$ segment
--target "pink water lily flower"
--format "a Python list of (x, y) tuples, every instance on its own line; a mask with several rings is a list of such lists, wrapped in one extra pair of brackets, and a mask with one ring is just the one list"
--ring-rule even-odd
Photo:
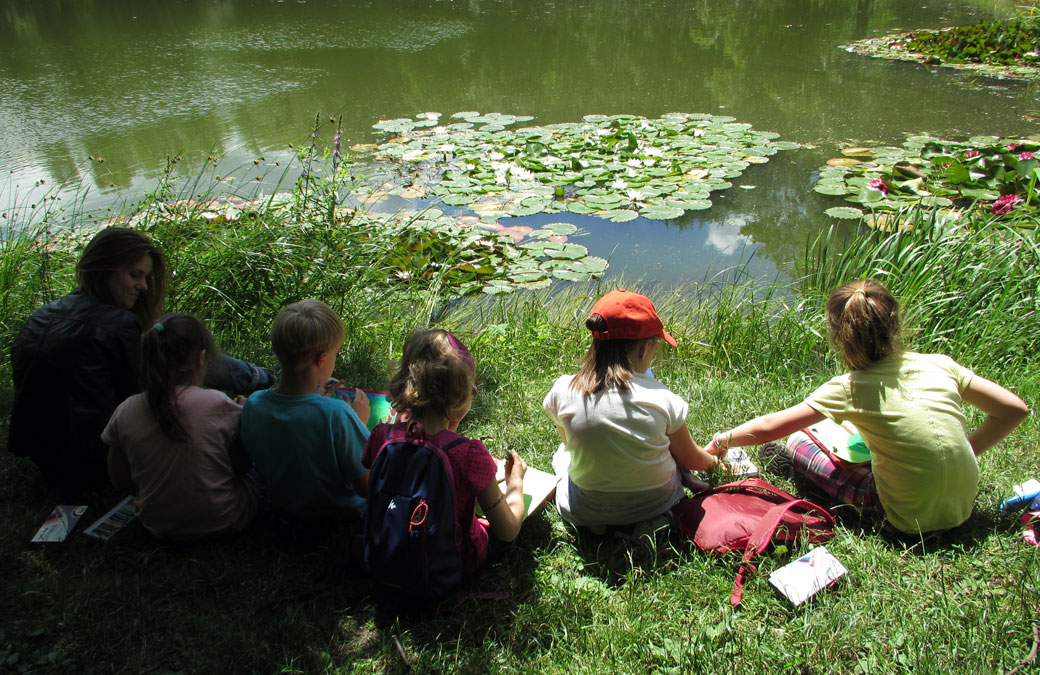
[(965, 152), (965, 159), (972, 159), (977, 157), (981, 155), (981, 152), (975, 149), (970, 149)]
[(1007, 148), (1010, 152), (1016, 149), (1021, 144), (1015, 143), (1008, 143)]
[(879, 190), (883, 194), (887, 194), (888, 189), (882, 179), (873, 179), (868, 183), (868, 187)]
[(1002, 196), (995, 201), (991, 207), (991, 213), (995, 215), (1003, 215), (1009, 213), (1015, 205), (1023, 201), (1018, 195), (1010, 194)]
[(1031, 152), (1022, 152), (1019, 156), (1019, 160), (1028, 160), (1033, 159), (1037, 156)]

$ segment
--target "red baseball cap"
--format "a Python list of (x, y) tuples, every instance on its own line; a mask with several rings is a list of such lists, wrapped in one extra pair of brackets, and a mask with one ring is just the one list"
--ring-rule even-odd
[(662, 321), (658, 315), (651, 300), (643, 295), (621, 289), (609, 292), (599, 299), (592, 308), (591, 313), (598, 314), (604, 318), (607, 324), (607, 331), (592, 331), (593, 337), (600, 340), (641, 339), (652, 337), (660, 337), (673, 347), (677, 344), (672, 336), (664, 330)]

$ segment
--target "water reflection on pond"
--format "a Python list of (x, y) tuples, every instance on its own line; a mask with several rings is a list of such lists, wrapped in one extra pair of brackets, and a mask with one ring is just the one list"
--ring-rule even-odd
[(943, 134), (1036, 134), (1036, 87), (861, 57), (841, 51), (837, 45), (893, 30), (967, 23), (1005, 14), (1012, 3), (790, 0), (764, 4), (748, 0), (551, 2), (543, 0), (308, 2), (182, 0), (156, 5), (129, 0), (30, 2), (7, 2), (0, 16), (0, 128), (1, 207), (14, 199), (31, 201), (35, 182), (79, 181), (91, 188), (86, 204), (94, 208), (139, 195), (151, 186), (168, 156), (183, 155), (175, 170), (195, 177), (212, 155), (221, 176), (235, 171), (237, 183), (266, 185), (282, 175), (289, 143), (307, 143), (315, 114), (342, 116), (347, 144), (372, 141), (371, 125), (380, 119), (471, 110), (533, 115), (535, 125), (577, 121), (589, 113), (629, 113), (652, 117), (675, 111), (726, 114), (814, 148), (775, 155), (768, 164), (750, 167), (731, 189), (713, 196), (713, 207), (667, 222), (639, 220), (621, 224), (570, 214), (566, 217), (588, 233), (580, 240), (594, 254), (612, 259), (612, 272), (671, 284), (680, 277), (697, 278), (751, 256), (764, 276), (801, 256), (806, 236), (826, 225), (822, 210), (836, 203), (810, 191), (813, 172), (845, 139), (899, 143), (904, 131)]

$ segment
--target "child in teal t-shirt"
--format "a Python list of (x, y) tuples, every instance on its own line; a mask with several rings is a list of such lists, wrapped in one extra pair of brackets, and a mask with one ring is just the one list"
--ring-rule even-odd
[(300, 518), (335, 517), (353, 519), (362, 517), (365, 509), (368, 473), (361, 463), (361, 455), (369, 434), (365, 423), (369, 415), (369, 401), (363, 393), (358, 390), (351, 405), (333, 396), (337, 382), (330, 379), (336, 356), (344, 337), (344, 328), (340, 319), (328, 306), (317, 300), (306, 300), (286, 306), (274, 320), (271, 331), (273, 347), (283, 370), (273, 389), (253, 393), (243, 407), (241, 421), (242, 442), (266, 485), (268, 498), (273, 509), (288, 516)]

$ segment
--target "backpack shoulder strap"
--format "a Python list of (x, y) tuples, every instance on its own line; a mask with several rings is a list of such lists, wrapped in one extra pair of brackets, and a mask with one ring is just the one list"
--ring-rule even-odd
[(787, 501), (797, 501), (796, 497), (764, 480), (757, 478), (748, 478), (739, 481), (718, 486), (709, 490), (699, 493), (695, 497), (705, 497), (711, 495), (741, 491), (752, 492), (756, 492), (760, 494), (765, 494), (780, 500)]
[(828, 524), (829, 528), (833, 528), (833, 516), (825, 509), (807, 500), (791, 498), (792, 500), (777, 504), (764, 514), (749, 537), (747, 545), (735, 581), (731, 599), (731, 605), (740, 605), (744, 580), (754, 574), (757, 570), (757, 566), (752, 562), (752, 558), (761, 553), (768, 546), (785, 515), (791, 510), (800, 509), (807, 513), (817, 513)]

